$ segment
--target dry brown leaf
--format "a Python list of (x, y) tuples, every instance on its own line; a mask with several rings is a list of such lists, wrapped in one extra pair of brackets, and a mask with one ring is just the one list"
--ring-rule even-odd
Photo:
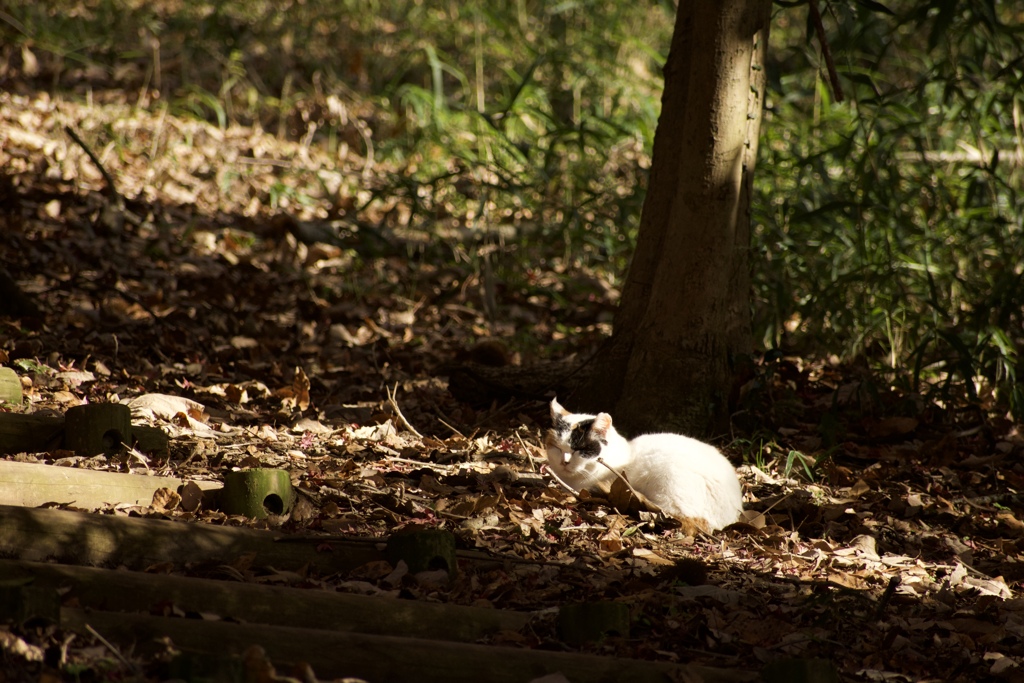
[(177, 508), (182, 501), (182, 497), (178, 493), (167, 488), (161, 488), (154, 491), (152, 502), (152, 507), (159, 512), (164, 512), (171, 511)]

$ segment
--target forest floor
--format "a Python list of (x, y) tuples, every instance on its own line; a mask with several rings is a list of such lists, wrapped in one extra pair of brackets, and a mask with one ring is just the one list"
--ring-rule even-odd
[[(105, 509), (101, 514), (149, 516), (216, 525), (269, 527), (292, 533), (382, 537), (414, 524), (453, 531), (460, 546), (519, 559), (499, 567), (466, 562), (449, 585), (396, 574), (394, 567), (364, 567), (347, 576), (295, 576), (293, 584), (314, 591), (352, 591), (431, 602), (538, 612), (570, 602), (617, 601), (630, 606), (631, 633), (581, 648), (592, 653), (756, 671), (775, 660), (826, 658), (849, 681), (1024, 680), (1023, 505), (1016, 488), (1024, 485), (1024, 433), (982, 403), (943, 404), (889, 388), (861, 368), (795, 355), (762, 359), (746, 387), (736, 433), (717, 442), (739, 469), (750, 519), (710, 536), (686, 537), (675, 523), (648, 513), (626, 512), (514, 473), (540, 473), (548, 408), (543, 400), (466, 405), (448, 393), (448, 369), (469, 359), (514, 365), (589, 355), (607, 333), (617, 294), (614, 278), (598, 271), (577, 270), (554, 255), (531, 265), (521, 287), (494, 280), (471, 253), (480, 246), (448, 224), (403, 225), (401, 201), (351, 219), (319, 213), (288, 192), (287, 175), (298, 167), (327, 179), (358, 176), (371, 188), (378, 170), (354, 153), (339, 163), (310, 146), (252, 128), (213, 125), (119, 102), (58, 101), (40, 93), (0, 93), (0, 258), (39, 311), (0, 318), (0, 360), (21, 374), (27, 403), (2, 410), (60, 414), (72, 406), (164, 393), (197, 401), (202, 410), (150, 419), (173, 437), (167, 457), (118, 461), (57, 452), (19, 455), (17, 459), (112, 471), (145, 471), (196, 479), (220, 479), (230, 470), (255, 466), (288, 469), (303, 501), (294, 513), (255, 523), (214, 510)], [(96, 680), (135, 676), (158, 681), (155, 661), (112, 664), (87, 636), (64, 646), (63, 658)], [(549, 616), (501, 642), (516, 647), (566, 651)], [(25, 648), (64, 642), (59, 630), (12, 631)], [(39, 677), (38, 664), (21, 663), (8, 638), (4, 667)], [(116, 186), (116, 195), (83, 147), (89, 145)], [(235, 580), (260, 581), (262, 569), (237, 570)]]

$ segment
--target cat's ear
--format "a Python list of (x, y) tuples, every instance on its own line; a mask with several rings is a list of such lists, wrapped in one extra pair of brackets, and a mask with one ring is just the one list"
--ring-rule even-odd
[(560, 417), (566, 416), (570, 413), (566, 410), (557, 402), (557, 397), (551, 401), (550, 407), (552, 419), (556, 420)]
[(612, 426), (612, 419), (610, 415), (606, 413), (599, 413), (594, 419), (592, 424), (591, 431), (600, 437), (605, 437)]

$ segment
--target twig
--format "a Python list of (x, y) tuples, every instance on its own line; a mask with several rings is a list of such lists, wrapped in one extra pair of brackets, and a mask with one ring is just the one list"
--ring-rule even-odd
[(809, 5), (811, 16), (826, 64), (835, 98), (838, 103), (844, 101), (844, 95), (833, 61), (831, 53), (824, 29), (821, 17), (817, 4), (817, 0), (809, 0)]
[(493, 554), (487, 551), (471, 550), (457, 550), (455, 551), (456, 557), (472, 561), (501, 561), (519, 564), (525, 564), (569, 568), (574, 566), (570, 563), (545, 560), (536, 560), (501, 554)]
[(441, 423), (443, 425), (453, 432), (453, 433), (461, 438), (466, 439), (465, 435), (460, 431), (443, 418), (446, 417), (438, 408), (437, 412), (443, 417), (438, 417), (438, 419)]
[(105, 168), (95, 153), (91, 150), (70, 125), (65, 125), (65, 132), (82, 148), (93, 163), (98, 169), (107, 185), (110, 193), (117, 203), (122, 206), (124, 205), (124, 200), (122, 196), (118, 191), (114, 180)]
[(415, 465), (428, 468), (447, 473), (451, 471), (451, 466), (440, 465), (419, 460), (415, 460), (396, 456), (385, 456), (384, 459), (390, 462), (396, 462)]
[(759, 511), (763, 516), (772, 510), (772, 509), (794, 495), (790, 492), (782, 496), (763, 511)]
[(128, 667), (134, 672), (139, 673), (138, 667), (126, 659), (117, 648), (101, 635), (90, 625), (86, 623), (85, 627), (89, 633), (101, 642), (104, 646), (108, 648), (121, 663)]
[(884, 615), (885, 610), (899, 586), (901, 582), (899, 575), (895, 575), (890, 578), (887, 586), (879, 600), (875, 612), (875, 619), (880, 620)]
[(521, 445), (529, 463), (531, 472), (536, 472), (536, 469), (534, 465), (534, 458), (531, 453), (518, 431), (516, 431), (515, 434)]
[(622, 480), (637, 499), (641, 501), (646, 505), (652, 508), (657, 512), (661, 512), (664, 514), (660, 507), (641, 494), (633, 487), (625, 476), (606, 463), (603, 458), (598, 457), (596, 461), (605, 467), (617, 477)]
[(556, 482), (566, 490), (576, 496), (579, 496), (580, 492), (570, 486), (558, 476), (552, 467), (549, 465), (542, 468), (542, 472), (548, 472)]
[(147, 457), (136, 448), (126, 445), (126, 451), (128, 458), (128, 463), (126, 463), (130, 471), (130, 465), (132, 460), (138, 460), (145, 468), (148, 473), (151, 473), (151, 469)]
[(404, 427), (415, 436), (420, 439), (424, 438), (409, 422), (402, 413), (398, 405), (396, 398), (398, 384), (396, 383), (393, 389), (391, 390), (386, 389), (389, 403), (395, 412), (396, 416)]

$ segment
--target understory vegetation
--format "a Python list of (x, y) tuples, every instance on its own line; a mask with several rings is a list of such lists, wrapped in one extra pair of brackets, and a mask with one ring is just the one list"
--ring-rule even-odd
[[(15, 3), (1, 21), (7, 72), (33, 76), (34, 86), (106, 100), (127, 96), (129, 106), (210, 121), (222, 129), (247, 124), (322, 151), (342, 165), (351, 154), (362, 158), (360, 172), (282, 163), (271, 185), (256, 192), (246, 181), (254, 169), (238, 162), (215, 170), (222, 190), (217, 209), (285, 211), (303, 217), (348, 217), (388, 233), (414, 234), (440, 258), (467, 261), (505, 288), (531, 294), (540, 268), (571, 278), (587, 273), (613, 292), (622, 278), (635, 241), (660, 98), (660, 69), (672, 30), (672, 2), (489, 3), (306, 1), (296, 2), (150, 3), (95, 0), (71, 5), (54, 2)], [(805, 3), (778, 3), (774, 10), (767, 107), (756, 186), (753, 251), (755, 336), (762, 350), (815, 355), (868, 365), (883, 382), (948, 399), (986, 400), (1024, 416), (1024, 392), (1017, 383), (1024, 324), (1022, 57), (1021, 11), (1005, 3), (825, 3), (823, 26), (845, 98), (840, 103), (830, 84), (821, 47)], [(88, 132), (97, 145), (130, 146), (134, 140), (108, 127)]]
[[(178, 681), (170, 666), (236, 666), (243, 646), (268, 646), (245, 674), (188, 680), (283, 680), (260, 666), (314, 660), (319, 676), (436, 681), (480, 676), (461, 656), (471, 647), (486, 661), (570, 661), (706, 667), (707, 678), (750, 681), (779, 664), (851, 681), (1024, 680), (1024, 388), (1024, 122), (1024, 11), (1013, 3), (891, 0), (818, 1), (820, 27), (807, 0), (775, 1), (752, 215), (752, 359), (735, 358), (732, 431), (711, 438), (736, 467), (745, 498), (741, 520), (713, 534), (696, 533), (634, 497), (564, 490), (551, 476), (545, 444), (552, 394), (574, 411), (571, 379), (595, 371), (595, 351), (607, 340), (637, 237), (675, 9), (674, 2), (357, 0), (14, 0), (0, 8), (0, 485), (0, 530), (0, 570), (12, 599), (0, 615), (0, 679)], [(104, 555), (119, 608), (97, 591), (94, 605), (61, 580), (60, 598), (7, 573), (16, 561), (39, 573), (98, 573), (58, 530), (69, 519), (137, 530), (143, 551), (162, 545), (147, 529), (279, 538), (274, 561), (239, 550), (184, 552), (169, 542), (162, 557)], [(186, 488), (111, 500), (105, 483), (90, 506), (65, 482), (64, 473), (152, 483), (154, 474), (218, 486), (234, 471), (268, 468), (288, 473), (296, 503), (261, 520), (234, 513)], [(132, 406), (131, 449), (104, 430), (104, 454), (71, 451), (62, 436), (73, 408)], [(410, 634), (376, 611), (382, 604), (424, 607), (448, 625), (464, 626), (463, 609), (508, 620), (495, 632), (466, 631), (453, 646), (458, 666), (437, 665), (438, 622), (417, 620)], [(442, 531), (458, 555), (421, 573), (379, 549), (408, 531)], [(300, 606), (364, 595), (372, 603), (347, 648), (316, 645), (339, 635)], [(614, 604), (615, 627), (579, 644), (555, 616), (568, 604)], [(23, 597), (60, 613), (59, 624), (29, 619)], [(217, 585), (230, 602), (185, 588), (172, 600), (168, 586)], [(10, 484), (17, 471), (37, 471), (47, 485)], [(268, 630), (299, 625), (290, 651)], [(519, 683), (531, 667), (509, 665), (507, 681)]]

